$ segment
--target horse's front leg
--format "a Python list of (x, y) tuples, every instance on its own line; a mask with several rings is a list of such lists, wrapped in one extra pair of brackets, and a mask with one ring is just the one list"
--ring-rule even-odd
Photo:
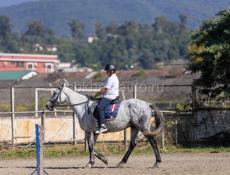
[[(100, 153), (97, 152), (95, 148), (94, 151), (94, 156), (98, 158), (100, 160), (105, 164), (108, 165), (108, 161), (106, 157)], [(96, 144), (98, 136), (99, 136), (99, 134), (95, 134), (94, 132), (94, 144)]]
[(88, 163), (85, 167), (85, 168), (89, 168), (93, 167), (95, 162), (94, 151), (94, 136), (93, 132), (86, 132), (86, 137), (88, 145), (89, 153), (89, 158), (90, 158)]
[(94, 151), (94, 155), (105, 164), (108, 165), (108, 160), (105, 156), (100, 153), (98, 153), (95, 149)]

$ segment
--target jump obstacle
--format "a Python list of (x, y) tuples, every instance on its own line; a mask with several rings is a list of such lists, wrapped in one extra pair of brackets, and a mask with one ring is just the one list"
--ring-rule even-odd
[(30, 174), (33, 175), (48, 175), (48, 174), (44, 169), (43, 163), (44, 151), (43, 147), (44, 137), (44, 118), (45, 112), (43, 111), (41, 115), (41, 123), (40, 127), (39, 124), (35, 124), (36, 145), (36, 169)]

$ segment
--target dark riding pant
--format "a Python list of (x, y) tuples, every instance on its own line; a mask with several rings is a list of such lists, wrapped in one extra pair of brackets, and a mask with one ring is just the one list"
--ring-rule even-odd
[(99, 118), (98, 117), (99, 125), (100, 126), (103, 124), (105, 124), (105, 108), (110, 104), (112, 100), (110, 100), (106, 98), (103, 97), (100, 101), (97, 108), (98, 108)]

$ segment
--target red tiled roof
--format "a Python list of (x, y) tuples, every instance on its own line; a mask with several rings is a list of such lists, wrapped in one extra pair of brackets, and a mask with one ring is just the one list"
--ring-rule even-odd
[[(164, 67), (164, 68), (148, 70), (121, 70), (117, 71), (117, 76), (118, 76), (120, 80), (130, 80), (138, 78), (151, 78), (174, 77), (178, 77), (184, 74), (184, 68), (180, 68)], [(55, 73), (43, 75), (38, 75), (34, 78), (37, 79), (47, 79), (51, 78), (53, 81), (56, 77), (56, 79), (66, 78), (64, 79), (75, 80), (85, 80), (88, 75), (92, 73), (93, 72), (70, 72), (66, 73)], [(104, 72), (99, 72), (87, 80), (93, 80), (95, 81), (100, 80), (98, 81), (105, 79), (106, 77), (106, 73)]]
[(44, 62), (50, 62), (59, 63), (58, 56), (56, 55), (44, 55), (28, 54), (15, 54), (9, 53), (11, 54), (7, 53), (0, 53), (0, 60), (3, 61), (27, 61)]

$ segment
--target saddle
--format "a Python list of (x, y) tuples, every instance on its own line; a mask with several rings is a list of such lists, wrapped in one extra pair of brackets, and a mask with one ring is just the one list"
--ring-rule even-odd
[[(116, 117), (118, 113), (121, 102), (118, 96), (116, 99), (112, 100), (110, 104), (105, 108), (105, 120), (107, 121), (114, 120)], [(99, 112), (97, 106), (98, 104), (101, 99), (100, 97), (97, 101), (95, 101), (91, 107), (92, 109), (92, 107), (95, 108), (91, 111), (93, 111), (93, 115), (97, 120), (99, 116)]]

